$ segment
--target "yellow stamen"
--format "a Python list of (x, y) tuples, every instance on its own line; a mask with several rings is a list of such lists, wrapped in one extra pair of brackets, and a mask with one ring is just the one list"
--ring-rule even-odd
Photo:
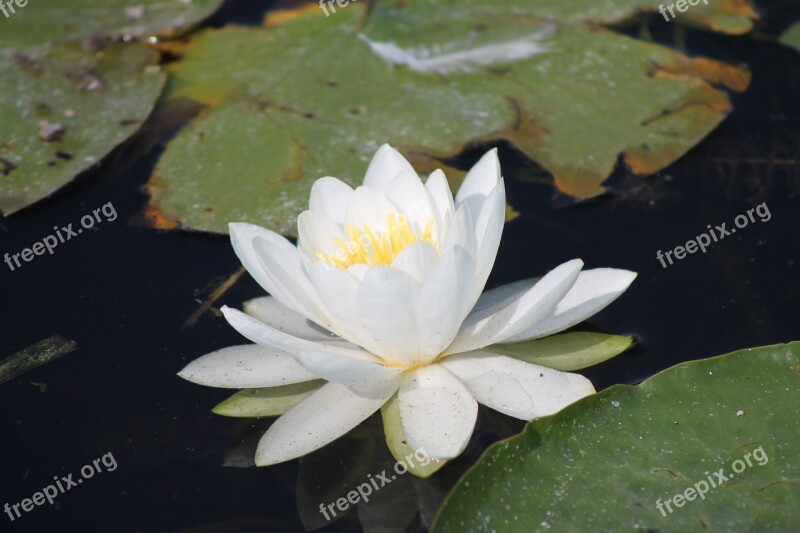
[(419, 238), (414, 232), (409, 225), (405, 215), (389, 214), (388, 219), (388, 231), (381, 233), (377, 233), (368, 224), (361, 230), (350, 224), (345, 226), (345, 230), (350, 240), (347, 244), (337, 237), (332, 240), (338, 249), (329, 255), (319, 251), (315, 255), (321, 260), (334, 266), (344, 269), (356, 264), (379, 265), (383, 264), (388, 265), (392, 263), (397, 255), (401, 253), (406, 247), (419, 240), (430, 243), (438, 250), (438, 246), (433, 235), (434, 220), (429, 220), (426, 225), (424, 233)]

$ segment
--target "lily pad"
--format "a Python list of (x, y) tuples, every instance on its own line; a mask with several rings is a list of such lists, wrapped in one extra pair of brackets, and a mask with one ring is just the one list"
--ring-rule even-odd
[(487, 531), (683, 531), (705, 529), (712, 531), (793, 531), (800, 518), (800, 463), (795, 449), (800, 438), (800, 342), (738, 351), (724, 356), (682, 364), (658, 374), (637, 386), (615, 386), (571, 405), (558, 414), (529, 423), (522, 434), (494, 445), (458, 484), (441, 509), (433, 528), (434, 532)]
[[(566, 25), (555, 28), (549, 23), (517, 15), (513, 7), (482, 16), (453, 14), (440, 20), (434, 17), (442, 12), (432, 4), (416, 2), (406, 8), (378, 7), (369, 15), (356, 3), (326, 18), (317, 5), (269, 17), (267, 29), (228, 28), (204, 31), (185, 44), (170, 45), (170, 51), (184, 57), (170, 66), (169, 101), (188, 99), (206, 107), (167, 147), (149, 183), (152, 211), (161, 220), (179, 222), (183, 227), (225, 233), (229, 221), (247, 221), (292, 234), (297, 214), (305, 208), (311, 183), (325, 174), (359, 185), (372, 152), (384, 141), (393, 144), (413, 160), (429, 161), (431, 171), (439, 159), (457, 155), (469, 144), (506, 139), (554, 174), (559, 189), (578, 198), (599, 195), (621, 152), (634, 173), (652, 173), (673, 162), (708, 134), (730, 111), (729, 97), (711, 84), (724, 84), (741, 91), (749, 83), (748, 71), (709, 60), (693, 60), (673, 50), (590, 27)], [(486, 59), (479, 47), (492, 47), (498, 64), (442, 72), (418, 72), (381, 54), (375, 43), (416, 46), (407, 53), (427, 58), (467, 48)], [(511, 61), (501, 60), (505, 47), (515, 47), (520, 38), (531, 55)]]
[(0, 162), (0, 209), (6, 214), (12, 213), (50, 194), (68, 182), (81, 171), (97, 162), (116, 146), (135, 133), (148, 116), (164, 85), (165, 77), (155, 63), (158, 55), (141, 45), (112, 44), (97, 53), (86, 54), (77, 43), (53, 48), (44, 47), (20, 51), (0, 50), (0, 95)]
[(779, 39), (782, 44), (789, 46), (799, 51), (800, 51), (800, 21), (791, 26), (782, 33)]
[(88, 37), (96, 38), (139, 37), (154, 35), (165, 37), (173, 36), (201, 21), (212, 14), (221, 4), (221, 0), (139, 0), (132, 2), (125, 0), (28, 0), (23, 8), (11, 1), (14, 11), (3, 25), (3, 30), (0, 34), (0, 48), (13, 45), (27, 47), (40, 45), (54, 41), (77, 40)]
[[(606, 24), (622, 21), (640, 12), (658, 12), (660, 5), (668, 6), (675, 3), (673, 0), (666, 2), (654, 2), (650, 0), (607, 0), (603, 2), (592, 0), (562, 0), (558, 2), (547, 0), (479, 0), (468, 4), (479, 9), (498, 10), (513, 9), (521, 15), (548, 18), (564, 22), (592, 22)], [(692, 6), (687, 3), (683, 13), (674, 7), (675, 18), (670, 20), (692, 22), (721, 32), (737, 34), (746, 33), (753, 27), (753, 20), (758, 19), (758, 14), (749, 0), (725, 1), (714, 1), (698, 0), (697, 5)], [(447, 8), (457, 7), (460, 3), (456, 0), (438, 3)], [(405, 5), (417, 3), (412, 0)]]

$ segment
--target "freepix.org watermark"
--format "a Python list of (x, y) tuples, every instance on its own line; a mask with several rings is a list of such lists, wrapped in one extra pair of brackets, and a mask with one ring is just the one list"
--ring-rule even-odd
[(29, 0), (0, 0), (0, 11), (8, 18), (16, 13), (16, 8), (23, 8), (27, 5)]
[(37, 256), (43, 255), (45, 251), (51, 255), (57, 246), (64, 243), (82, 233), (84, 229), (90, 229), (97, 223), (103, 222), (100, 216), (101, 212), (107, 222), (113, 222), (117, 217), (117, 213), (112, 203), (108, 202), (101, 207), (93, 210), (92, 213), (84, 215), (80, 220), (81, 228), (73, 229), (73, 222), (62, 227), (54, 226), (55, 233), (48, 235), (39, 241), (17, 253), (5, 253), (3, 259), (11, 271), (23, 266), (20, 259), (26, 263), (31, 261)]
[[(666, 9), (663, 3), (659, 7), (659, 11), (664, 17), (666, 21), (674, 20), (677, 16), (674, 10), (676, 9), (682, 13), (687, 11), (689, 7), (698, 5), (702, 1), (706, 5), (708, 5), (708, 0), (677, 0), (679, 1), (667, 5)], [(668, 10), (672, 18), (671, 19), (666, 15)]]
[[(331, 15), (328, 11), (328, 7), (333, 13), (337, 12), (333, 4), (335, 3), (341, 8), (345, 7), (352, 1), (350, 0), (319, 0), (319, 5), (327, 17)], [(352, 0), (354, 2), (359, 0)]]
[(768, 222), (771, 218), (771, 214), (765, 201), (754, 208), (747, 210), (746, 214), (739, 214), (734, 220), (735, 227), (727, 228), (727, 223), (723, 223), (712, 228), (711, 224), (707, 225), (708, 233), (703, 233), (695, 238), (687, 241), (685, 245), (680, 245), (663, 253), (659, 249), (656, 255), (663, 268), (673, 264), (673, 260), (672, 255), (677, 260), (683, 259), (687, 254), (692, 254), (700, 250), (705, 253), (708, 246), (733, 234), (737, 231), (756, 221), (754, 214), (758, 215), (760, 222)]
[(403, 475), (408, 471), (409, 465), (415, 467), (414, 458), (418, 462), (419, 466), (426, 467), (432, 460), (424, 450), (421, 448), (416, 451), (406, 456), (404, 460), (397, 461), (393, 466), (394, 474), (385, 470), (374, 476), (367, 474), (368, 481), (360, 485), (354, 490), (348, 492), (347, 497), (338, 498), (334, 503), (328, 504), (320, 503), (319, 509), (327, 521), (337, 516), (334, 507), (341, 512), (346, 511), (351, 505), (355, 505), (360, 501), (368, 502), (373, 490), (376, 492), (396, 479), (398, 475)]
[(716, 472), (711, 473), (705, 472), (706, 478), (701, 480), (663, 502), (659, 497), (656, 503), (656, 507), (664, 517), (673, 512), (672, 504), (677, 508), (683, 507), (687, 501), (695, 501), (698, 497), (702, 500), (706, 499), (706, 494), (712, 489), (720, 486), (743, 472), (749, 467), (765, 465), (770, 461), (762, 446), (746, 453), (741, 459), (734, 460), (731, 466), (733, 473), (726, 473), (725, 468), (721, 468)]
[[(5, 503), (3, 509), (12, 522), (22, 516), (20, 512), (30, 512), (36, 506), (42, 505), (47, 501), (51, 506), (57, 496), (91, 478), (97, 473), (114, 471), (117, 467), (117, 463), (112, 453), (108, 452), (101, 457), (94, 460), (89, 464), (84, 465), (80, 470), (81, 478), (73, 479), (74, 474), (70, 473), (66, 476), (53, 476), (55, 483), (48, 485), (28, 498), (24, 498), (21, 502), (12, 504)], [(105, 470), (101, 470), (101, 464), (105, 466)]]

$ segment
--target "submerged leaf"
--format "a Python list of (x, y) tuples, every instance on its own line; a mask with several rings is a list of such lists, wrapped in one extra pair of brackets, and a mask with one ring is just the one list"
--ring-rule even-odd
[[(494, 445), (457, 485), (444, 504), (432, 530), (439, 533), (469, 531), (686, 531), (707, 528), (716, 531), (790, 531), (800, 518), (800, 464), (796, 459), (796, 444), (800, 438), (800, 342), (738, 351), (724, 356), (682, 364), (658, 374), (637, 386), (615, 386), (571, 405), (555, 415), (531, 422), (522, 434)], [(715, 477), (719, 470), (728, 480)]]

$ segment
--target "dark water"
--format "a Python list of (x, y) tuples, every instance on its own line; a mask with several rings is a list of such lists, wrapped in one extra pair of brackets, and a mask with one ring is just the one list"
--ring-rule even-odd
[[(3, 453), (0, 504), (18, 502), (110, 451), (119, 467), (99, 474), (13, 522), (0, 513), (0, 531), (302, 531), (296, 495), (299, 474), (301, 494), (348, 469), (334, 445), (311, 456), (300, 469), (298, 461), (265, 469), (222, 467), (223, 457), (240, 457), (231, 447), (247, 435), (241, 422), (212, 415), (208, 410), (229, 393), (192, 385), (174, 375), (189, 360), (220, 347), (242, 343), (242, 338), (211, 312), (203, 315), (194, 327), (182, 327), (215, 285), (232, 274), (239, 266), (226, 238), (183, 232), (155, 231), (131, 223), (147, 202), (141, 190), (174, 124), (151, 121), (148, 128), (92, 171), (51, 198), (0, 223), (0, 253), (16, 252), (110, 201), (118, 214), (117, 221), (104, 222), (13, 272), (0, 263), (0, 294), (3, 299), (2, 358), (56, 333), (78, 342), (78, 350), (0, 387), (0, 422)], [(505, 145), (500, 147), (510, 202), (523, 215), (507, 226), (490, 286), (539, 274), (570, 258), (581, 257), (588, 267), (618, 267), (639, 271), (639, 278), (622, 298), (590, 321), (594, 329), (637, 336), (639, 348), (586, 372), (599, 389), (615, 383), (634, 383), (679, 362), (800, 338), (800, 209), (800, 55), (764, 39), (731, 38), (689, 30), (680, 38), (688, 52), (751, 65), (755, 80), (746, 94), (733, 96), (735, 111), (712, 135), (671, 168), (649, 179), (631, 178), (621, 167), (611, 180), (615, 193), (582, 205), (563, 207), (543, 173)], [(730, 229), (735, 217), (766, 201), (772, 219), (752, 224), (665, 269), (655, 256), (725, 221)], [(422, 494), (439, 494), (494, 438), (520, 428), (482, 412), (481, 429), (464, 458), (442, 471), (441, 480), (420, 489)], [(267, 4), (241, 1), (229, 3), (210, 23), (258, 23)], [(773, 34), (800, 17), (796, 4), (772, 2), (759, 29)], [(216, 303), (236, 306), (261, 292), (246, 275)], [(676, 27), (652, 17), (649, 26), (657, 41), (673, 45)], [(352, 512), (329, 530), (360, 531), (358, 518)], [(456, 162), (466, 168), (487, 148), (473, 148)], [(419, 515), (407, 530), (423, 530)]]

